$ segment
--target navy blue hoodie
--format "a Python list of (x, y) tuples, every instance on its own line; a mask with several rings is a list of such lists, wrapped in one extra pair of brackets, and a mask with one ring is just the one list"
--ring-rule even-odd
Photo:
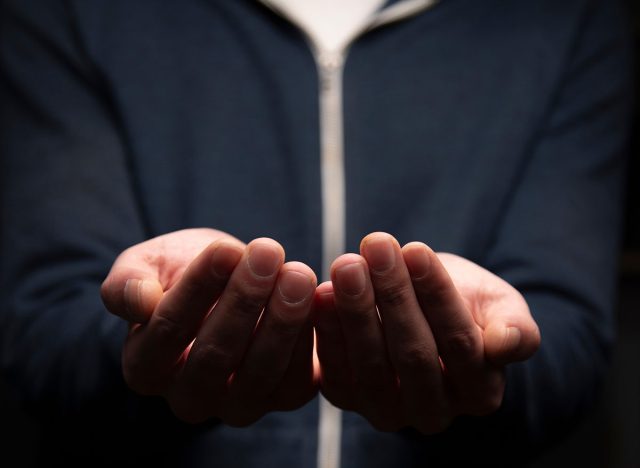
[[(256, 2), (247, 0), (66, 0), (5, 0), (0, 45), (0, 191), (0, 359), (4, 375), (47, 426), (43, 460), (105, 462), (126, 461), (184, 466), (314, 466), (316, 445), (317, 401), (291, 413), (272, 413), (248, 429), (231, 429), (215, 422), (190, 427), (177, 421), (160, 399), (138, 397), (126, 389), (121, 376), (119, 356), (127, 325), (104, 310), (98, 289), (116, 256), (127, 247), (154, 236), (184, 228), (210, 226), (246, 240), (269, 235), (284, 245), (289, 260), (302, 260), (319, 273), (322, 265), (322, 202), (317, 71), (309, 47), (296, 27)], [(595, 399), (614, 333), (613, 304), (622, 183), (630, 106), (629, 50), (626, 24), (615, 0), (445, 0), (417, 16), (364, 33), (352, 46), (344, 70), (344, 127), (347, 251), (355, 251), (362, 236), (377, 230), (393, 233), (401, 243), (417, 240), (472, 260), (507, 280), (523, 294), (542, 332), (541, 350), (529, 361), (509, 367), (505, 400), (499, 412), (487, 418), (461, 418), (445, 433), (427, 438), (409, 430), (391, 434), (375, 432), (359, 415), (345, 414), (342, 466), (423, 466), (463, 459), (513, 464), (573, 425)]]

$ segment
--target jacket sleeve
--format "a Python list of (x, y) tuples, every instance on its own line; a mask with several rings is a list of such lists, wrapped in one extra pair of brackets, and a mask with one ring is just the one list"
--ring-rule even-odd
[(0, 176), (0, 362), (6, 379), (15, 386), (25, 400), (57, 413), (76, 412), (96, 402), (112, 389), (121, 388), (120, 350), (126, 331), (126, 323), (106, 313), (100, 301), (99, 287), (119, 251), (144, 239), (144, 230), (127, 166), (127, 153), (116, 115), (107, 103), (101, 84), (74, 31), (70, 13), (59, 2), (16, 1), (3, 3), (0, 49), (0, 137), (2, 154)]
[(526, 422), (506, 429), (513, 435), (520, 434), (525, 440), (541, 442), (565, 432), (595, 401), (606, 370), (615, 328), (616, 273), (621, 222), (625, 163), (631, 116), (632, 88), (629, 31), (616, 1), (592, 1), (584, 17), (560, 84), (545, 119), (531, 147), (531, 152), (513, 192), (484, 264), (522, 292), (541, 330), (542, 344), (536, 355), (529, 361), (508, 368), (506, 397), (501, 413), (509, 416), (508, 420)]

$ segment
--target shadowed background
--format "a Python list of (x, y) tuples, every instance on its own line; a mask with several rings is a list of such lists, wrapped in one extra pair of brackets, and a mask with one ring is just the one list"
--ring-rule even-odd
[[(623, 249), (621, 253), (618, 306), (618, 339), (614, 350), (613, 359), (602, 397), (594, 412), (587, 417), (574, 433), (532, 465), (532, 468), (574, 466), (623, 468), (640, 466), (640, 375), (640, 278), (640, 118), (639, 105), (636, 105), (631, 159), (629, 163), (626, 204), (626, 225)], [(0, 375), (0, 433), (4, 435), (0, 441), (0, 466), (35, 467), (35, 449), (38, 445), (38, 440), (47, 434), (42, 434), (36, 422), (29, 418), (12, 399)], [(627, 0), (635, 29), (636, 41), (636, 64), (640, 64), (640, 2), (636, 0)], [(640, 103), (640, 79), (636, 77), (636, 104)]]

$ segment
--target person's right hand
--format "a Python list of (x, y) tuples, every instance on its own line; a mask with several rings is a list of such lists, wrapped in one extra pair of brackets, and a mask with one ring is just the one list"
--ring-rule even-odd
[(299, 262), (284, 263), (284, 249), (274, 240), (261, 238), (245, 244), (225, 233), (209, 229), (189, 229), (160, 236), (127, 249), (117, 259), (102, 286), (102, 298), (108, 310), (130, 322), (130, 330), (123, 349), (123, 372), (127, 384), (137, 393), (164, 396), (179, 419), (196, 423), (215, 416), (230, 425), (241, 426), (250, 424), (271, 410), (290, 410), (301, 406), (315, 396), (317, 388), (313, 372), (313, 331), (310, 321), (310, 309), (317, 278), (309, 267)]

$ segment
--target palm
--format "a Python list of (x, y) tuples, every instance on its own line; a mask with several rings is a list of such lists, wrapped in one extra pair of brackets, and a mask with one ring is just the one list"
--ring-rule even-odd
[[(506, 336), (502, 324), (518, 325), (524, 317), (528, 317), (530, 313), (527, 303), (520, 293), (511, 285), (491, 272), (464, 258), (450, 253), (438, 253), (438, 257), (446, 269), (477, 325), (484, 331), (485, 353), (500, 362), (508, 357), (501, 354), (507, 348), (512, 348), (510, 341), (515, 338)], [(508, 358), (519, 360), (519, 347), (513, 347), (517, 354)], [(500, 328), (493, 329), (491, 324), (501, 324)], [(540, 337), (532, 336), (530, 341), (536, 341)], [(530, 335), (537, 335), (537, 330), (531, 330)]]
[(227, 239), (238, 240), (225, 232), (207, 228), (198, 228), (196, 229), (187, 229), (173, 232), (153, 238), (123, 252), (118, 261), (122, 263), (145, 264), (157, 271), (158, 279), (164, 291), (168, 290), (179, 280), (190, 263), (210, 244), (219, 239)]
[(267, 238), (256, 239), (246, 245), (228, 234), (210, 229), (189, 229), (160, 236), (127, 249), (118, 257), (102, 287), (102, 296), (109, 310), (132, 323), (123, 351), (123, 374), (128, 385), (138, 393), (163, 396), (179, 418), (195, 423), (214, 416), (232, 425), (248, 425), (269, 411), (295, 409), (313, 398), (317, 390), (312, 371), (313, 332), (309, 318), (316, 277), (309, 267), (298, 262), (284, 262), (284, 250), (276, 241)]

